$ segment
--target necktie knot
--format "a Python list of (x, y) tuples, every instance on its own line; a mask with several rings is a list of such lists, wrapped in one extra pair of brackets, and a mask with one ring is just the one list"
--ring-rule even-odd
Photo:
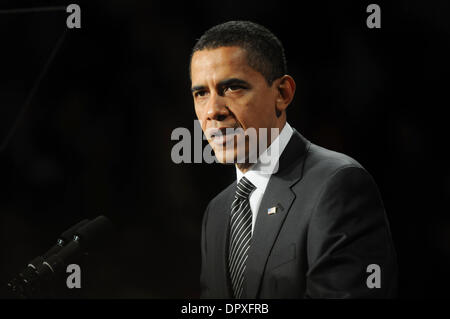
[(235, 197), (243, 200), (248, 199), (251, 193), (256, 187), (257, 186), (253, 185), (245, 176), (243, 177), (242, 177), (237, 185), (237, 187)]

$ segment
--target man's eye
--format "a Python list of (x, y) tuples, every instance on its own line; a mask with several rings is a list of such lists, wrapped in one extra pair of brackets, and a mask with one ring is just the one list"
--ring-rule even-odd
[(205, 91), (196, 91), (194, 94), (195, 97), (201, 97), (205, 96), (207, 92)]
[(234, 85), (230, 86), (228, 86), (225, 90), (225, 91), (229, 91), (231, 92), (239, 90), (243, 88), (242, 86)]

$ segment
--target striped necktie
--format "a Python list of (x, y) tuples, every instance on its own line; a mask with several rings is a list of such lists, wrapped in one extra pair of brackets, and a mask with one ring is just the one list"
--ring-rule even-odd
[(231, 281), (235, 298), (240, 298), (243, 290), (244, 277), (248, 252), (250, 245), (252, 233), (252, 214), (250, 206), (249, 197), (255, 187), (246, 177), (242, 177), (237, 186), (235, 197), (231, 207), (229, 252), (228, 255), (228, 268)]

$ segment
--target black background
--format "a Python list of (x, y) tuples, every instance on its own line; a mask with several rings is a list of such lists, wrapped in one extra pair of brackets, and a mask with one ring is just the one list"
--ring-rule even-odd
[[(179, 126), (193, 131), (195, 115), (191, 96), (188, 66), (191, 47), (205, 30), (218, 23), (238, 19), (255, 21), (271, 29), (284, 44), (290, 73), (297, 82), (296, 96), (288, 111), (288, 122), (314, 143), (352, 156), (367, 168), (377, 182), (385, 204), (399, 260), (401, 298), (449, 297), (450, 227), (447, 204), (450, 191), (450, 177), (447, 154), (447, 121), (450, 43), (449, 1), (415, 1), (375, 2), (381, 6), (381, 29), (368, 29), (366, 23), (368, 2), (268, 2), (212, 1), (158, 2), (124, 1), (80, 1), (82, 29), (67, 30), (65, 22), (67, 15), (64, 10), (22, 14), (0, 14), (0, 144), (4, 141), (58, 40), (65, 33), (62, 44), (4, 150), (0, 152), (0, 283), (5, 283), (30, 260), (50, 247), (59, 233), (84, 218), (93, 218), (101, 214), (108, 216), (116, 226), (116, 239), (110, 247), (90, 256), (89, 266), (82, 269), (82, 289), (73, 295), (89, 298), (197, 298), (199, 293), (201, 217), (208, 202), (235, 178), (234, 168), (217, 164), (174, 164), (171, 159), (171, 131)], [(0, 10), (31, 7), (66, 6), (71, 2), (53, 1), (21, 1), (20, 5), (11, 1), (0, 1)]]

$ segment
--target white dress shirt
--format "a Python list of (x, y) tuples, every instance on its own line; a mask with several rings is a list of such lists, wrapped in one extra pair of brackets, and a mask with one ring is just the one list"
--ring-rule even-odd
[(252, 234), (260, 205), (260, 204), (271, 176), (273, 174), (278, 170), (279, 159), (282, 153), (289, 141), (293, 133), (292, 127), (287, 122), (281, 131), (281, 132), (270, 145), (261, 155), (258, 159), (258, 162), (253, 165), (245, 174), (241, 172), (239, 168), (236, 167), (237, 184), (244, 175), (256, 187), (250, 195), (249, 200), (252, 213)]

